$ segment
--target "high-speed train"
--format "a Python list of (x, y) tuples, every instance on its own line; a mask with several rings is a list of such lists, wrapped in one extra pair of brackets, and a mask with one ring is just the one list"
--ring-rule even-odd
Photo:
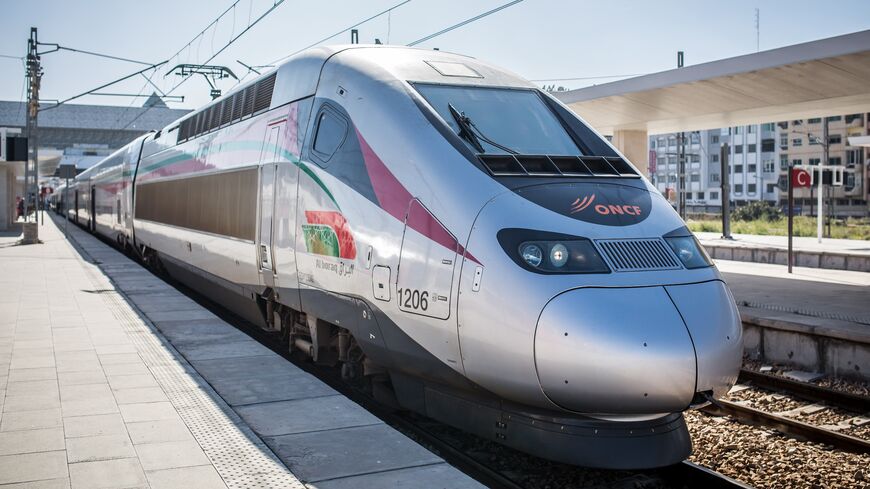
[(321, 364), (340, 365), (344, 376), (390, 395), (402, 407), (537, 456), (578, 465), (611, 468), (648, 468), (676, 463), (691, 454), (691, 441), (681, 413), (724, 394), (735, 382), (743, 354), (741, 325), (733, 298), (717, 269), (671, 206), (622, 154), (560, 102), (513, 73), (472, 58), (444, 52), (399, 47), (354, 45), (310, 49), (157, 132), (144, 135), (78, 176), (61, 207), (78, 223), (128, 249), (175, 278), (262, 327), (285, 334), (291, 346)]

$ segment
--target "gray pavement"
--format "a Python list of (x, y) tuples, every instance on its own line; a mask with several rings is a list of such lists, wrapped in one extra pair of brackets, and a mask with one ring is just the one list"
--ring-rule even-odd
[(477, 483), (353, 403), (210, 313), (103, 243), (70, 225), (75, 249), (49, 218), (39, 232), (44, 245), (10, 246), (15, 238), (0, 235), (0, 487), (182, 487), (427, 487), (481, 487)]
[[(798, 251), (837, 253), (841, 253), (870, 256), (870, 241), (862, 240), (836, 239), (823, 238), (819, 244), (816, 237), (793, 237), (793, 248)], [(732, 234), (733, 240), (725, 240), (721, 238), (721, 233), (705, 232), (695, 232), (696, 237), (705, 245), (718, 246), (737, 246), (788, 249), (787, 236), (773, 236), (738, 234)]]
[(716, 260), (717, 266), (724, 275), (744, 318), (762, 318), (786, 321), (813, 327), (817, 332), (847, 339), (870, 339), (870, 273), (812, 268), (795, 267), (792, 274), (787, 274), (787, 267), (781, 265), (720, 260)]

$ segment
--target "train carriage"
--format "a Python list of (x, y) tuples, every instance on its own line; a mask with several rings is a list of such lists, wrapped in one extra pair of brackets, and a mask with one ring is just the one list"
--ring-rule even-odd
[(76, 178), (77, 205), (67, 209), (83, 223), (262, 327), (285, 333), (290, 345), (320, 363), (341, 364), (344, 376), (389, 388), (400, 405), (474, 433), (547, 458), (580, 465), (629, 468), (663, 466), (686, 458), (691, 446), (681, 412), (725, 393), (735, 381), (743, 351), (737, 309), (718, 271), (672, 208), (621, 154), (558, 101), (516, 75), (473, 58), (437, 51), (381, 46), (345, 46), (310, 49), (156, 133), (142, 137)]

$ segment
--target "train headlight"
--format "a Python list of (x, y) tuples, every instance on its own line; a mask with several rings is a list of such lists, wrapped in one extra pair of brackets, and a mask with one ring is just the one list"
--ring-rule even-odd
[(557, 243), (551, 246), (550, 253), (550, 263), (556, 268), (560, 268), (566, 264), (569, 258), (569, 254), (566, 246), (561, 243)]
[(525, 243), (521, 248), (520, 252), (522, 257), (525, 262), (534, 267), (538, 267), (541, 263), (543, 258), (543, 252), (540, 246), (532, 243)]
[(580, 237), (547, 232), (522, 229), (504, 229), (498, 232), (498, 240), (507, 254), (519, 265), (528, 270), (539, 273), (557, 273), (561, 274), (572, 273), (610, 273), (609, 269), (590, 240)]
[(712, 261), (697, 241), (694, 236), (682, 236), (680, 237), (665, 237), (666, 241), (682, 263), (685, 268), (690, 269), (704, 268), (712, 266)]

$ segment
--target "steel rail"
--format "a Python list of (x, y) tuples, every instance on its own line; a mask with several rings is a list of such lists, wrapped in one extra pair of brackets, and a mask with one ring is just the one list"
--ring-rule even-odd
[(729, 416), (741, 422), (768, 427), (776, 430), (784, 434), (814, 442), (825, 444), (842, 450), (860, 454), (870, 454), (870, 441), (826, 429), (779, 415), (763, 411), (729, 401), (719, 400), (701, 409), (708, 414)]
[(737, 380), (742, 383), (751, 382), (753, 386), (770, 390), (783, 391), (796, 397), (813, 402), (820, 402), (847, 410), (862, 413), (870, 412), (870, 397), (846, 392), (799, 381), (746, 369), (742, 369)]
[(687, 487), (693, 488), (726, 489), (751, 489), (754, 487), (724, 475), (711, 469), (689, 461), (683, 461), (682, 463), (661, 469), (665, 476), (673, 483)]

